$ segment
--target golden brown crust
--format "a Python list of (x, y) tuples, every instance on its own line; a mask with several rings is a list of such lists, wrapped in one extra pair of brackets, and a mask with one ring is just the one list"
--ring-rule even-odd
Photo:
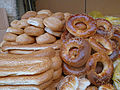
[(14, 42), (9, 42), (4, 40), (0, 43), (0, 47), (2, 47), (8, 45), (20, 45), (18, 43)]
[(89, 42), (91, 45), (91, 46), (95, 51), (100, 52), (104, 52), (108, 54), (108, 55), (112, 54), (113, 50), (113, 47), (109, 39), (106, 38), (98, 34), (95, 35), (89, 38)]
[(84, 39), (77, 37), (73, 38), (72, 38), (67, 41), (62, 45), (61, 50), (61, 54), (60, 55), (63, 61), (67, 64), (74, 67), (79, 67), (84, 65), (87, 61), (91, 53), (91, 47), (89, 43)]
[(52, 62), (52, 67), (51, 68), (55, 70), (56, 70), (62, 67), (62, 61), (59, 55), (59, 54), (56, 53), (54, 57), (51, 58)]
[(52, 79), (42, 84), (38, 85), (1, 85), (0, 88), (2, 90), (8, 90), (12, 89), (19, 90), (43, 90), (43, 89), (48, 87), (53, 81)]
[(6, 45), (2, 47), (3, 52), (4, 51), (11, 50), (15, 49), (14, 50), (18, 49), (16, 50), (34, 50), (34, 51), (38, 50), (42, 50), (48, 48), (52, 48), (56, 50), (60, 49), (61, 48), (61, 44), (59, 42), (58, 44), (56, 40), (56, 42), (52, 44), (41, 44), (43, 45), (35, 44), (21, 45)]
[(112, 25), (108, 20), (104, 19), (102, 19), (98, 18), (97, 20), (96, 18), (97, 31), (97, 33), (107, 38), (111, 38), (113, 35), (114, 31), (112, 29)]
[(59, 18), (51, 17), (47, 17), (49, 18), (45, 18), (43, 21), (44, 25), (49, 28), (53, 31), (57, 32), (62, 31), (62, 29), (64, 25), (61, 20), (57, 19)]
[(64, 18), (64, 13), (60, 12), (57, 12), (51, 15), (53, 17), (59, 18), (57, 19), (63, 20)]
[(99, 90), (117, 90), (112, 86), (114, 85), (108, 84), (103, 84), (105, 85), (101, 85), (98, 89)]
[[(85, 38), (95, 34), (96, 32), (97, 27), (96, 29), (96, 24), (95, 20), (91, 17), (87, 15), (83, 14), (77, 14), (70, 16), (68, 20), (66, 22), (66, 28), (69, 32), (75, 36), (81, 37), (85, 37)], [(79, 24), (79, 23), (85, 26), (85, 28), (77, 27), (80, 25), (77, 26), (75, 25)]]
[(62, 66), (63, 72), (65, 75), (74, 75), (80, 77), (78, 76), (83, 76), (87, 74), (88, 68), (87, 70), (86, 65), (79, 67), (76, 68), (68, 65), (64, 63), (63, 64)]
[(27, 23), (27, 19), (22, 19), (20, 20), (15, 20), (11, 22), (11, 27), (18, 28), (24, 28), (30, 25)]
[(62, 68), (57, 69), (59, 70), (54, 71), (53, 76), (53, 80), (59, 79), (62, 75)]
[(56, 41), (56, 37), (55, 37), (48, 33), (46, 33), (44, 34), (37, 37), (36, 36), (36, 40), (37, 44), (47, 44), (52, 43)]
[[(91, 83), (97, 86), (103, 85), (104, 84), (109, 83), (113, 73), (113, 64), (109, 57), (104, 53), (102, 52), (100, 53), (96, 53), (91, 56), (88, 61), (86, 65), (87, 65), (88, 71), (87, 76)], [(103, 64), (104, 68), (103, 68), (102, 72), (101, 72), (97, 74), (95, 71), (97, 63), (97, 62), (101, 62)]]
[(62, 33), (63, 32), (55, 32), (50, 29), (51, 28), (45, 27), (45, 31), (50, 34), (55, 35), (53, 36), (60, 37)]
[(30, 17), (27, 21), (28, 24), (41, 28), (44, 28), (43, 21), (43, 19), (35, 17)]
[(65, 13), (64, 14), (64, 18), (67, 22), (68, 18), (73, 14), (71, 14), (67, 12)]
[(16, 39), (16, 42), (19, 44), (31, 44), (35, 42), (35, 38), (27, 35), (28, 34), (23, 34), (19, 35)]
[(51, 16), (52, 12), (49, 10), (41, 10), (36, 13), (38, 14), (48, 14), (46, 15)]
[(74, 36), (70, 33), (69, 34), (68, 30), (65, 30), (61, 35), (61, 39), (64, 44), (67, 40), (68, 40), (73, 37), (76, 37)]
[(29, 26), (25, 28), (24, 31), (27, 35), (34, 36), (38, 36), (43, 34), (44, 32), (45, 31), (41, 28), (38, 28), (33, 26)]
[(19, 34), (23, 34), (24, 32), (24, 30), (19, 28), (9, 27), (8, 27), (6, 31), (7, 32), (8, 32), (19, 35)]
[(97, 90), (99, 89), (95, 86), (89, 86), (89, 88), (88, 86), (86, 90)]
[(48, 17), (48, 15), (46, 14), (37, 14), (36, 17), (39, 18), (44, 19)]
[(53, 70), (51, 70), (53, 69), (49, 70), (41, 74), (30, 76), (12, 76), (1, 78), (0, 79), (0, 85), (39, 85), (44, 83), (50, 80), (51, 78), (52, 80), (53, 74)]
[(24, 14), (23, 15), (21, 18), (22, 19), (28, 19), (30, 17), (34, 17), (38, 14), (34, 11), (29, 11)]
[(10, 42), (8, 41), (12, 42), (16, 41), (17, 35), (13, 34), (9, 32), (7, 32), (4, 36), (3, 40), (4, 38), (4, 40)]
[(14, 54), (18, 55), (29, 54), (35, 51), (28, 50), (30, 51), (24, 50), (11, 50), (7, 52), (10, 54)]
[[(45, 61), (43, 60), (47, 61), (45, 60), (50, 60), (49, 57), (41, 57), (37, 57), (37, 55), (39, 56), (39, 54), (38, 54), (33, 55), (33, 57), (29, 57), (29, 55), (22, 55), (24, 56), (19, 55), (7, 54), (0, 54), (0, 62), (1, 60), (0, 66), (11, 66), (24, 65), (28, 64), (29, 61), (29, 64), (38, 63)], [(13, 56), (13, 57), (12, 58), (12, 56)]]
[(26, 75), (31, 75), (40, 74), (50, 69), (52, 65), (52, 62), (50, 60), (48, 61), (49, 60), (38, 63), (30, 64), (15, 66), (0, 66), (0, 77), (3, 77), (4, 79), (4, 76), (9, 76), (7, 77), (11, 76)]
[[(57, 64), (59, 62), (60, 63), (62, 62), (61, 59), (59, 58), (59, 56), (55, 56), (55, 50), (53, 48), (46, 48), (47, 49), (39, 50), (39, 51), (34, 51), (34, 50), (11, 50), (7, 52), (11, 52), (12, 53), (14, 52), (14, 54), (18, 54), (19, 51), (21, 54), (23, 53), (23, 54), (26, 54), (26, 55), (19, 55), (20, 57), (35, 56), (35, 57), (50, 57), (50, 58), (53, 58), (53, 60), (52, 60), (56, 65), (61, 66)], [(10, 57), (16, 57), (16, 55), (13, 55), (13, 54), (9, 54)], [(3, 56), (7, 56), (7, 55), (3, 55)], [(1, 53), (0, 56), (2, 56)], [(57, 61), (57, 63), (54, 62)], [(55, 59), (54, 57), (56, 57)], [(22, 53), (21, 52), (22, 52)], [(26, 53), (25, 52), (26, 52)], [(29, 53), (29, 54), (28, 54)], [(18, 56), (18, 55), (17, 55)], [(55, 60), (56, 59), (56, 60)]]
[(64, 77), (60, 82), (57, 88), (59, 90), (76, 90), (78, 87), (79, 82), (77, 77), (72, 75), (67, 75), (69, 76)]

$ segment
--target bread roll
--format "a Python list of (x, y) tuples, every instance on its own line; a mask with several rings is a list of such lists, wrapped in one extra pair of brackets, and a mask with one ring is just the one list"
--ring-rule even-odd
[(39, 44), (45, 44), (52, 43), (56, 41), (56, 37), (53, 36), (47, 33), (46, 33), (42, 35), (41, 35), (36, 38), (36, 42)]
[(19, 44), (30, 44), (35, 42), (35, 38), (27, 35), (28, 34), (23, 34), (19, 35), (16, 39), (16, 42)]
[(7, 32), (4, 36), (4, 38), (3, 38), (5, 41), (12, 42), (16, 41), (17, 35), (13, 34), (9, 32)]
[(33, 26), (29, 26), (25, 28), (24, 31), (27, 35), (34, 36), (38, 36), (43, 34), (44, 32), (45, 31), (41, 28), (38, 28)]

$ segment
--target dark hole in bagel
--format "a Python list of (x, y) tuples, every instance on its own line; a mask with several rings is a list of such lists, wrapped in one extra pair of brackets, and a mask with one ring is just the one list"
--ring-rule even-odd
[(99, 26), (98, 29), (101, 30), (105, 30), (105, 27), (103, 26)]
[(87, 25), (83, 22), (79, 22), (75, 23), (76, 28), (80, 30), (83, 30), (87, 29)]
[(71, 57), (72, 58), (76, 58), (78, 56), (79, 48), (77, 47), (73, 47), (69, 49), (69, 53)]
[(97, 62), (95, 71), (97, 74), (101, 73), (104, 67), (105, 66), (101, 63), (103, 62)]
[(91, 51), (91, 55), (95, 54), (96, 53), (98, 52), (96, 51), (92, 48)]

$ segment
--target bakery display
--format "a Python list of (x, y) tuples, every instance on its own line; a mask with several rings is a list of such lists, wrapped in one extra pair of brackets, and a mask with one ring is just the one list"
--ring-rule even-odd
[(54, 13), (49, 10), (41, 10), (37, 12), (35, 11), (28, 11), (22, 16), (20, 20), (14, 20), (10, 23), (10, 27), (7, 29), (2, 42), (0, 44), (0, 89), (3, 90), (57, 90), (115, 90), (119, 90), (120, 86), (119, 85), (119, 74), (120, 72), (119, 67), (120, 65), (118, 60), (119, 56), (120, 36), (120, 25), (114, 25), (109, 21), (105, 19), (101, 18), (94, 18), (86, 14), (73, 14), (66, 12), (56, 12)]

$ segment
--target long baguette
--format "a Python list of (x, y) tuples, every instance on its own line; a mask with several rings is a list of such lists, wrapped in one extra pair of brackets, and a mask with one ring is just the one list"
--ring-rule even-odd
[(13, 66), (1, 66), (0, 69), (0, 77), (5, 76), (9, 76), (24, 75), (30, 75), (39, 74), (44, 72), (50, 69), (52, 64), (51, 60), (46, 60), (43, 62), (32, 64), (25, 65)]
[(54, 44), (40, 44), (42, 45), (36, 44), (22, 45), (6, 45), (2, 47), (3, 52), (4, 51), (11, 50), (33, 50), (33, 51), (45, 49), (47, 48), (60, 49), (61, 45), (62, 44), (56, 43), (52, 43)]
[(38, 85), (4, 85), (0, 86), (0, 90), (43, 90), (43, 89), (48, 87), (53, 81), (52, 79), (42, 84)]
[(0, 85), (39, 85), (48, 81), (51, 79), (52, 79), (53, 75), (53, 71), (54, 73), (53, 69), (51, 69), (43, 73), (38, 75), (24, 76), (12, 76), (0, 78)]
[[(28, 56), (34, 57), (32, 56), (39, 57), (54, 57), (55, 55), (55, 50), (52, 48), (48, 48), (41, 50), (37, 51), (33, 51), (33, 52), (29, 54), (22, 55), (8, 54), (2, 54), (4, 53), (0, 54), (0, 57), (4, 57), (2, 58), (9, 57), (19, 57), (17, 58), (22, 57), (30, 57)], [(20, 51), (20, 50), (19, 49), (19, 51)]]
[(26, 57), (17, 57), (19, 56), (13, 57), (7, 57), (7, 56), (3, 58), (3, 57), (0, 56), (0, 66), (13, 66), (26, 65), (38, 63), (42, 63), (45, 62), (50, 61), (50, 58), (48, 57), (30, 57), (32, 56)]

